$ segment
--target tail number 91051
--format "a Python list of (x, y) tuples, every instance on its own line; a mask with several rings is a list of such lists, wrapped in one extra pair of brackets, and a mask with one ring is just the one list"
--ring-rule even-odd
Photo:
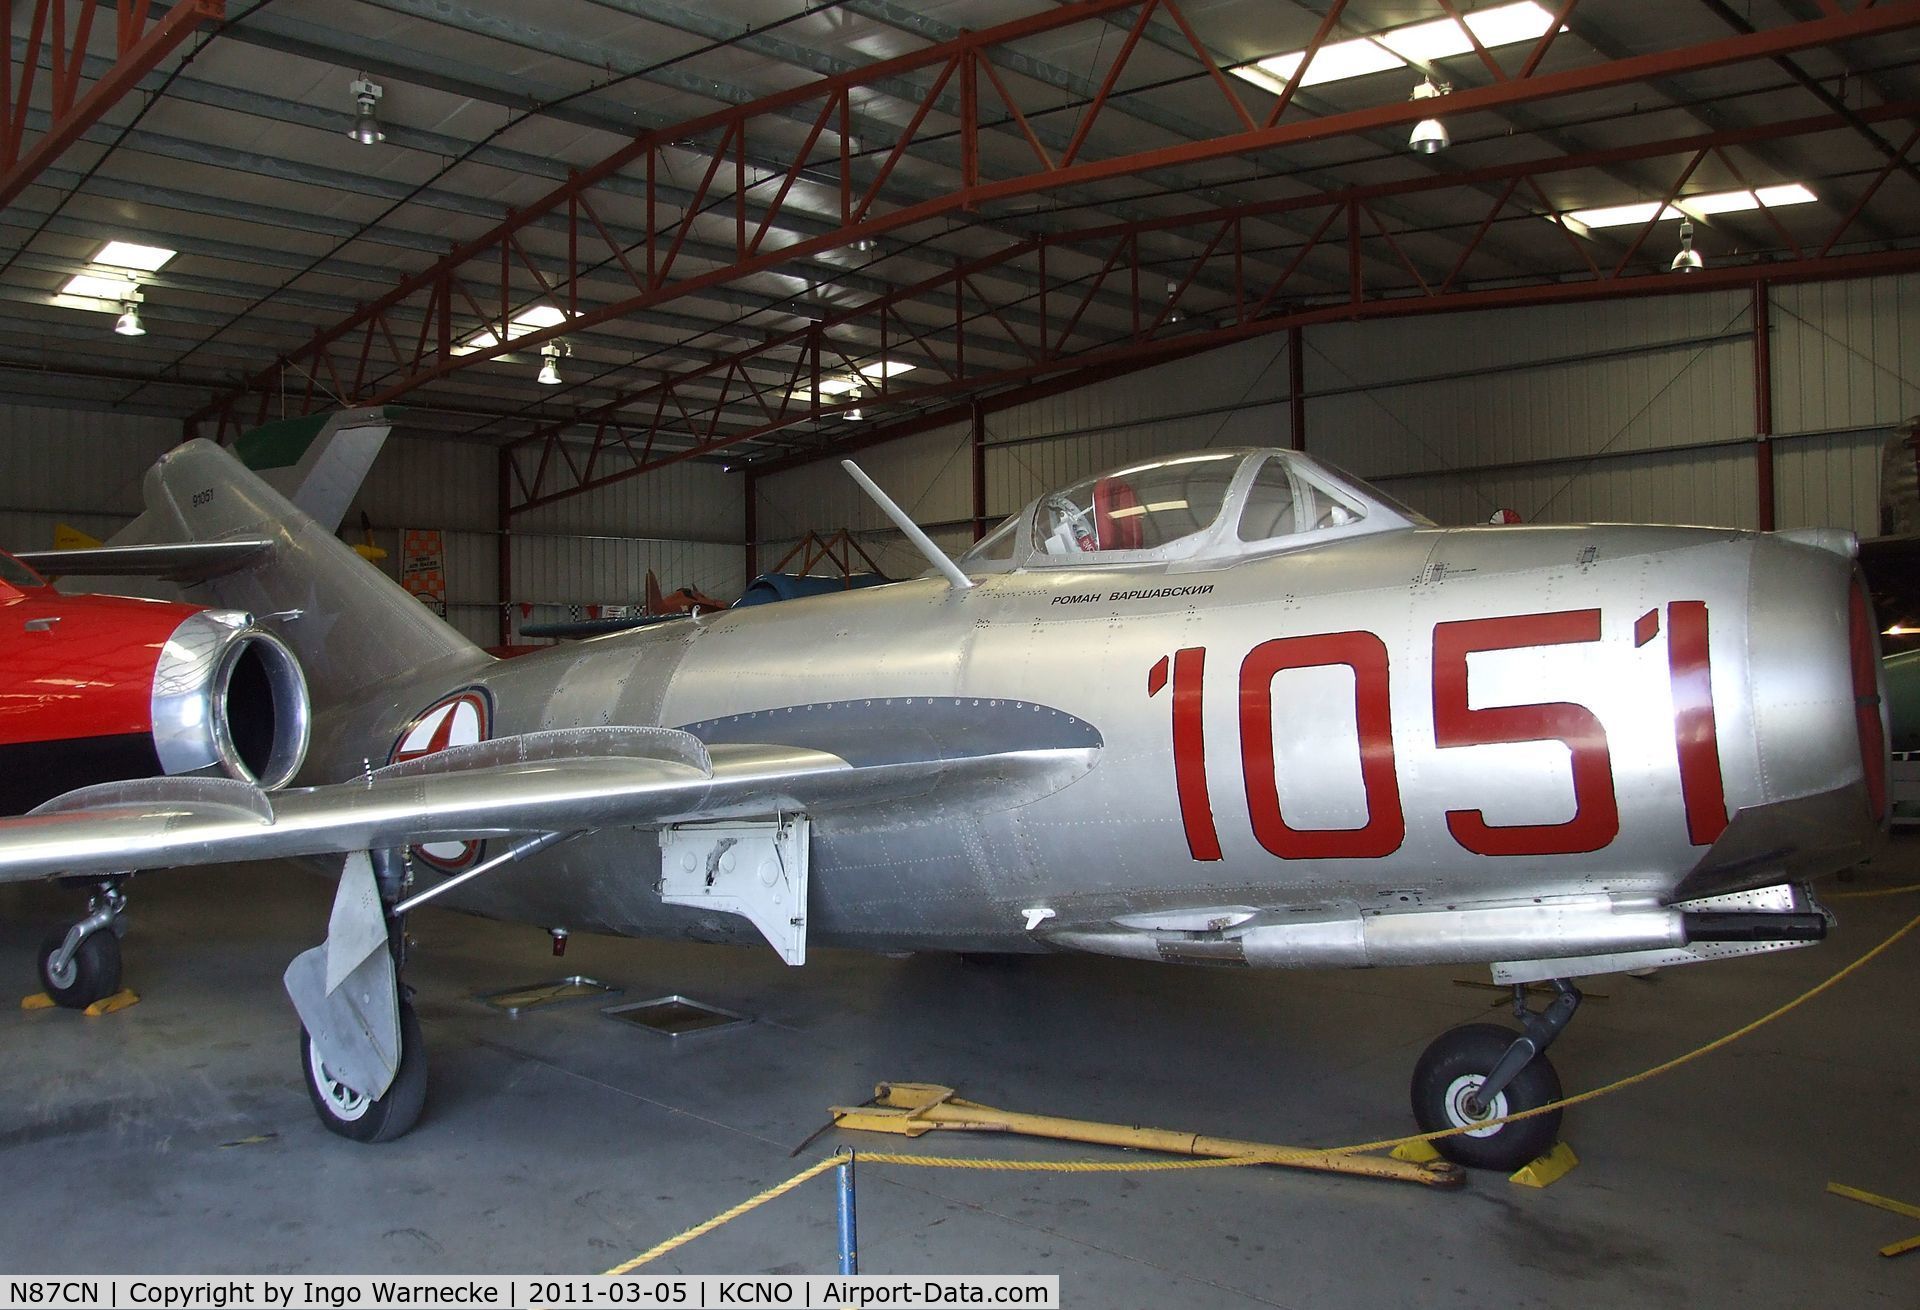
[[(1381, 858), (1398, 850), (1406, 833), (1396, 762), (1388, 649), (1378, 636), (1364, 630), (1273, 639), (1255, 646), (1241, 662), (1237, 703), (1241, 761), (1252, 832), (1264, 850), (1286, 859)], [(1573, 817), (1554, 824), (1495, 824), (1480, 809), (1450, 809), (1444, 814), (1449, 834), (1466, 851), (1489, 856), (1543, 856), (1597, 851), (1615, 840), (1620, 822), (1606, 728), (1591, 709), (1571, 701), (1472, 707), (1467, 662), (1470, 654), (1597, 642), (1601, 639), (1600, 610), (1586, 609), (1439, 623), (1432, 632), (1432, 713), (1435, 745), (1443, 749), (1510, 743), (1557, 741), (1569, 750)], [(1281, 671), (1344, 666), (1354, 677), (1354, 718), (1367, 821), (1351, 829), (1293, 827), (1283, 813), (1275, 756), (1273, 683)], [(1728, 824), (1712, 700), (1707, 608), (1702, 601), (1676, 601), (1666, 607), (1668, 660), (1676, 750), (1690, 842), (1709, 845)], [(1222, 859), (1207, 773), (1203, 706), (1207, 651), (1189, 646), (1157, 661), (1147, 674), (1150, 698), (1171, 686), (1172, 748), (1176, 789), (1185, 835), (1194, 860)], [(1652, 609), (1634, 624), (1635, 646), (1644, 646), (1659, 633), (1661, 612)]]

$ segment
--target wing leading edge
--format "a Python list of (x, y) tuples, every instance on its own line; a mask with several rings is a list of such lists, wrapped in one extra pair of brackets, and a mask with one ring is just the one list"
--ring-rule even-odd
[(353, 781), (271, 793), (234, 780), (192, 777), (105, 784), (67, 793), (24, 817), (0, 820), (0, 882), (381, 849), (418, 843), (683, 823), (784, 813), (859, 813), (875, 822), (908, 822), (1025, 802), (1063, 787), (1093, 767), (1099, 737), (1089, 730), (994, 744), (1014, 749), (940, 750), (915, 758), (887, 757), (863, 763), (804, 745), (774, 742), (706, 742), (691, 732), (666, 728), (605, 727), (554, 731), (490, 740), (380, 769)]

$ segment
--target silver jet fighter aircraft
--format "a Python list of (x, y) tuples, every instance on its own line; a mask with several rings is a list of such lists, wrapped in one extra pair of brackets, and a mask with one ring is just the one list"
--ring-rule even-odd
[[(267, 540), (272, 547), (188, 595), (253, 614), (300, 655), (313, 693), (312, 744), (300, 786), (269, 794), (240, 779), (173, 778), (85, 789), (0, 826), (0, 877), (87, 876), (236, 859), (345, 855), (329, 938), (289, 968), (314, 1107), (330, 1130), (363, 1141), (398, 1137), (419, 1114), (426, 1068), (419, 1027), (396, 986), (405, 911), (428, 899), (496, 918), (630, 935), (766, 941), (795, 966), (816, 946), (980, 952), (1084, 951), (1171, 963), (1305, 968), (1484, 963), (1515, 990), (1522, 1031), (1476, 1024), (1441, 1035), (1418, 1061), (1411, 1094), (1422, 1129), (1465, 1126), (1559, 1099), (1545, 1051), (1579, 1004), (1571, 976), (1753, 953), (1817, 941), (1828, 924), (1805, 882), (1866, 856), (1884, 833), (1886, 752), (1873, 619), (1844, 534), (1621, 526), (1441, 528), (1319, 460), (1281, 450), (1210, 451), (1122, 468), (1039, 498), (954, 562), (873, 491), (935, 567), (913, 582), (677, 621), (495, 664), (215, 446), (190, 441), (148, 473), (144, 532), (184, 541)], [(1456, 1161), (1512, 1169), (1552, 1144), (1557, 1114), (1444, 1140)], [(1552, 980), (1555, 1000), (1534, 1012), (1519, 985)]]

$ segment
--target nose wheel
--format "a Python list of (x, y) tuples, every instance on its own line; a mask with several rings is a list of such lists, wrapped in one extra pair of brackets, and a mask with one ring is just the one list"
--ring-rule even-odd
[(1563, 1095), (1559, 1077), (1544, 1052), (1571, 1019), (1581, 995), (1568, 980), (1555, 980), (1556, 996), (1543, 1012), (1532, 1011), (1525, 1002), (1523, 989), (1516, 988), (1515, 1007), (1525, 1029), (1522, 1033), (1494, 1024), (1468, 1024), (1443, 1033), (1422, 1054), (1412, 1077), (1411, 1098), (1415, 1118), (1422, 1132), (1466, 1129), (1432, 1143), (1449, 1160), (1468, 1167), (1514, 1172), (1550, 1150), (1557, 1139), (1562, 1116), (1558, 1109), (1516, 1122), (1493, 1122), (1559, 1101)]
[(80, 1010), (121, 990), (122, 960), (119, 939), (124, 930), (125, 895), (114, 881), (103, 882), (90, 902), (88, 915), (65, 931), (51, 935), (42, 943), (36, 960), (41, 987), (59, 1006)]

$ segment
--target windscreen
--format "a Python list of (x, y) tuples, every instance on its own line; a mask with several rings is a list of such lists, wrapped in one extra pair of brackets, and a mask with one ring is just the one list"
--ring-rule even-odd
[(1241, 461), (1239, 454), (1213, 454), (1163, 461), (1104, 474), (1041, 498), (1032, 531), (1036, 545), (1048, 556), (1063, 557), (1151, 551), (1208, 529), (1220, 515), (1231, 480)]

